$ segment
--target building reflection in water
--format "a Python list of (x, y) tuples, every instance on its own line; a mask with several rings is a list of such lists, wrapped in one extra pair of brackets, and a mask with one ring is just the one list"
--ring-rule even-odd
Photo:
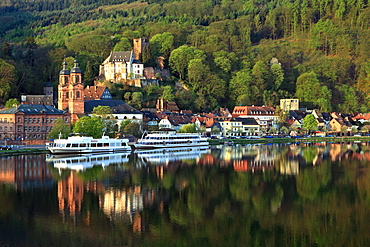
[(45, 155), (20, 155), (14, 156), (0, 157), (0, 182), (14, 184), (17, 189), (21, 190), (38, 187), (49, 187), (53, 185), (53, 180), (51, 170), (49, 166), (45, 162)]

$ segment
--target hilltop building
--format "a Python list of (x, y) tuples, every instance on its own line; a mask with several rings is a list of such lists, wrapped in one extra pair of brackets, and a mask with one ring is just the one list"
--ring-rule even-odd
[(116, 83), (131, 79), (131, 80), (136, 79), (145, 79), (143, 73), (144, 69), (144, 65), (142, 64), (136, 59), (133, 51), (126, 51), (122, 52), (111, 52), (110, 54), (104, 61), (100, 66), (99, 73), (99, 79), (110, 81)]

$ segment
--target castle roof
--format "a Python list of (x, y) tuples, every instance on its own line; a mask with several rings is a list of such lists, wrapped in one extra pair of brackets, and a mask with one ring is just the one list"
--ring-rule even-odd
[(131, 51), (126, 51), (122, 52), (111, 52), (110, 56), (108, 61), (111, 62), (121, 61), (130, 62), (133, 57), (133, 52)]

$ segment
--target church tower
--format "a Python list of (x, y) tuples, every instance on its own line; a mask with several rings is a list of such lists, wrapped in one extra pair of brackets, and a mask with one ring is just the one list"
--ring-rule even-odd
[(65, 62), (63, 62), (63, 68), (60, 72), (59, 75), (58, 94), (58, 109), (61, 110), (66, 110), (66, 109), (68, 106), (68, 102), (67, 100), (69, 97), (68, 87), (69, 83), (70, 72), (68, 69), (68, 64)]
[(69, 94), (69, 103), (68, 101), (69, 112), (75, 114), (83, 114), (84, 112), (84, 85), (82, 81), (82, 71), (79, 67), (78, 62), (76, 59), (74, 62), (74, 66), (71, 70), (70, 73)]
[(84, 85), (82, 81), (82, 71), (79, 67), (77, 59), (74, 62), (74, 66), (69, 72), (67, 62), (63, 62), (63, 68), (59, 74), (58, 97), (58, 109), (62, 110), (66, 110), (72, 114), (72, 122), (75, 118), (73, 114), (84, 114)]

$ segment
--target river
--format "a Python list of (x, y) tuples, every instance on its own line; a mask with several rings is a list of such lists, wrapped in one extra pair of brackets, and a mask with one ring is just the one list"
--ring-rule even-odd
[(47, 154), (0, 157), (0, 246), (191, 246), (370, 246), (370, 143), (307, 143), (222, 146), (212, 146), (208, 149), (162, 150), (151, 152), (88, 155), (84, 156), (54, 156)]

